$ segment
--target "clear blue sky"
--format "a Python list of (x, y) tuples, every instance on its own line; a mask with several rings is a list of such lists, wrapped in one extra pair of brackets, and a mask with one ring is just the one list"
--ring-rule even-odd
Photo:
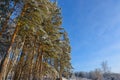
[(72, 48), (72, 61), (71, 61), (74, 68), (75, 68), (74, 71), (87, 71), (94, 70), (94, 68), (96, 68), (100, 67), (102, 61), (108, 61), (108, 64), (111, 68), (113, 72), (120, 72), (120, 0), (58, 0), (59, 5), (62, 9), (63, 22), (63, 26), (67, 31), (68, 32)]

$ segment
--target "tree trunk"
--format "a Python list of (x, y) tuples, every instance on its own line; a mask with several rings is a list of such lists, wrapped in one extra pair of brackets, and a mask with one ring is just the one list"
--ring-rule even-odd
[[(12, 48), (12, 46), (14, 42), (19, 28), (21, 24), (19, 23), (18, 23), (15, 30), (11, 40), (11, 44), (7, 51), (7, 53), (5, 55), (4, 59), (3, 59), (1, 64), (0, 65), (0, 70), (1, 68), (0, 73), (0, 80), (5, 80), (5, 74), (3, 73), (6, 73), (7, 65), (9, 61), (8, 57), (10, 52)], [(21, 16), (24, 16), (25, 10), (26, 12), (26, 7), (29, 7), (26, 5), (24, 5), (23, 10), (21, 14)]]
[(43, 51), (40, 56), (40, 80), (42, 80), (42, 65), (43, 55)]

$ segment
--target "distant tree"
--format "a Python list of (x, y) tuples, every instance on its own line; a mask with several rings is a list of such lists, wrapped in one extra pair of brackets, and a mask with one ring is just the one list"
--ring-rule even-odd
[(110, 73), (110, 67), (108, 65), (107, 61), (103, 61), (101, 64), (103, 74), (104, 73)]
[(85, 75), (84, 72), (79, 72), (78, 75), (79, 77), (84, 78)]
[(102, 80), (103, 76), (101, 70), (99, 69), (95, 69), (95, 80)]
[(100, 69), (96, 69), (93, 71), (89, 72), (89, 78), (93, 80), (102, 80), (103, 78), (103, 77), (102, 73)]

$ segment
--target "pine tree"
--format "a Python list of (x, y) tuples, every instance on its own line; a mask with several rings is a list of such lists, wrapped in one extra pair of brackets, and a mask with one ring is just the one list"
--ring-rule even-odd
[[(14, 1), (14, 6), (16, 6), (19, 4), (15, 4), (17, 2), (21, 4), (21, 6), (19, 7), (20, 11), (14, 11), (19, 13), (19, 15), (14, 19), (15, 21), (14, 25), (7, 25), (7, 28), (3, 27), (2, 25), (1, 29), (2, 27), (1, 31), (4, 28), (6, 32), (10, 30), (9, 41), (9, 43), (4, 46), (8, 48), (4, 49), (0, 46), (0, 50), (4, 50), (4, 53), (1, 52), (3, 51), (0, 51), (1, 55), (5, 55), (5, 56), (2, 60), (0, 67), (1, 68), (0, 75), (0, 80), (5, 80), (9, 78), (11, 78), (13, 80), (17, 80), (24, 79), (26, 80), (35, 79), (33, 80), (38, 79), (40, 80), (46, 76), (54, 80), (58, 77), (58, 73), (60, 75), (59, 77), (61, 78), (63, 73), (65, 73), (67, 76), (70, 71), (71, 67), (70, 60), (70, 49), (69, 40), (66, 32), (61, 32), (61, 30), (65, 30), (64, 29), (60, 27), (62, 23), (61, 12), (60, 7), (59, 9), (56, 3), (57, 2), (51, 2), (48, 0), (26, 0), (20, 1), (21, 0), (16, 0)], [(1, 32), (2, 36), (1, 34), (0, 42), (3, 38), (3, 32)], [(8, 23), (12, 20), (8, 19), (7, 22)], [(15, 12), (11, 11), (11, 17), (13, 12), (14, 13)], [(1, 44), (6, 43), (2, 41)], [(9, 39), (5, 38), (3, 39), (7, 40)], [(15, 29), (10, 29), (13, 28)]]

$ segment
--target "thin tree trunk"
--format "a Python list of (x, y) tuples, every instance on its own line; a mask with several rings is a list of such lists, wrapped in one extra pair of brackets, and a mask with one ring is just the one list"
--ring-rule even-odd
[(40, 58), (40, 80), (42, 80), (42, 63), (43, 57), (43, 53), (42, 51)]
[(41, 43), (40, 46), (38, 50), (40, 52), (37, 52), (41, 55), (37, 57), (39, 57), (39, 61), (40, 63), (38, 67), (40, 80), (42, 80), (42, 66), (43, 54), (43, 47)]

